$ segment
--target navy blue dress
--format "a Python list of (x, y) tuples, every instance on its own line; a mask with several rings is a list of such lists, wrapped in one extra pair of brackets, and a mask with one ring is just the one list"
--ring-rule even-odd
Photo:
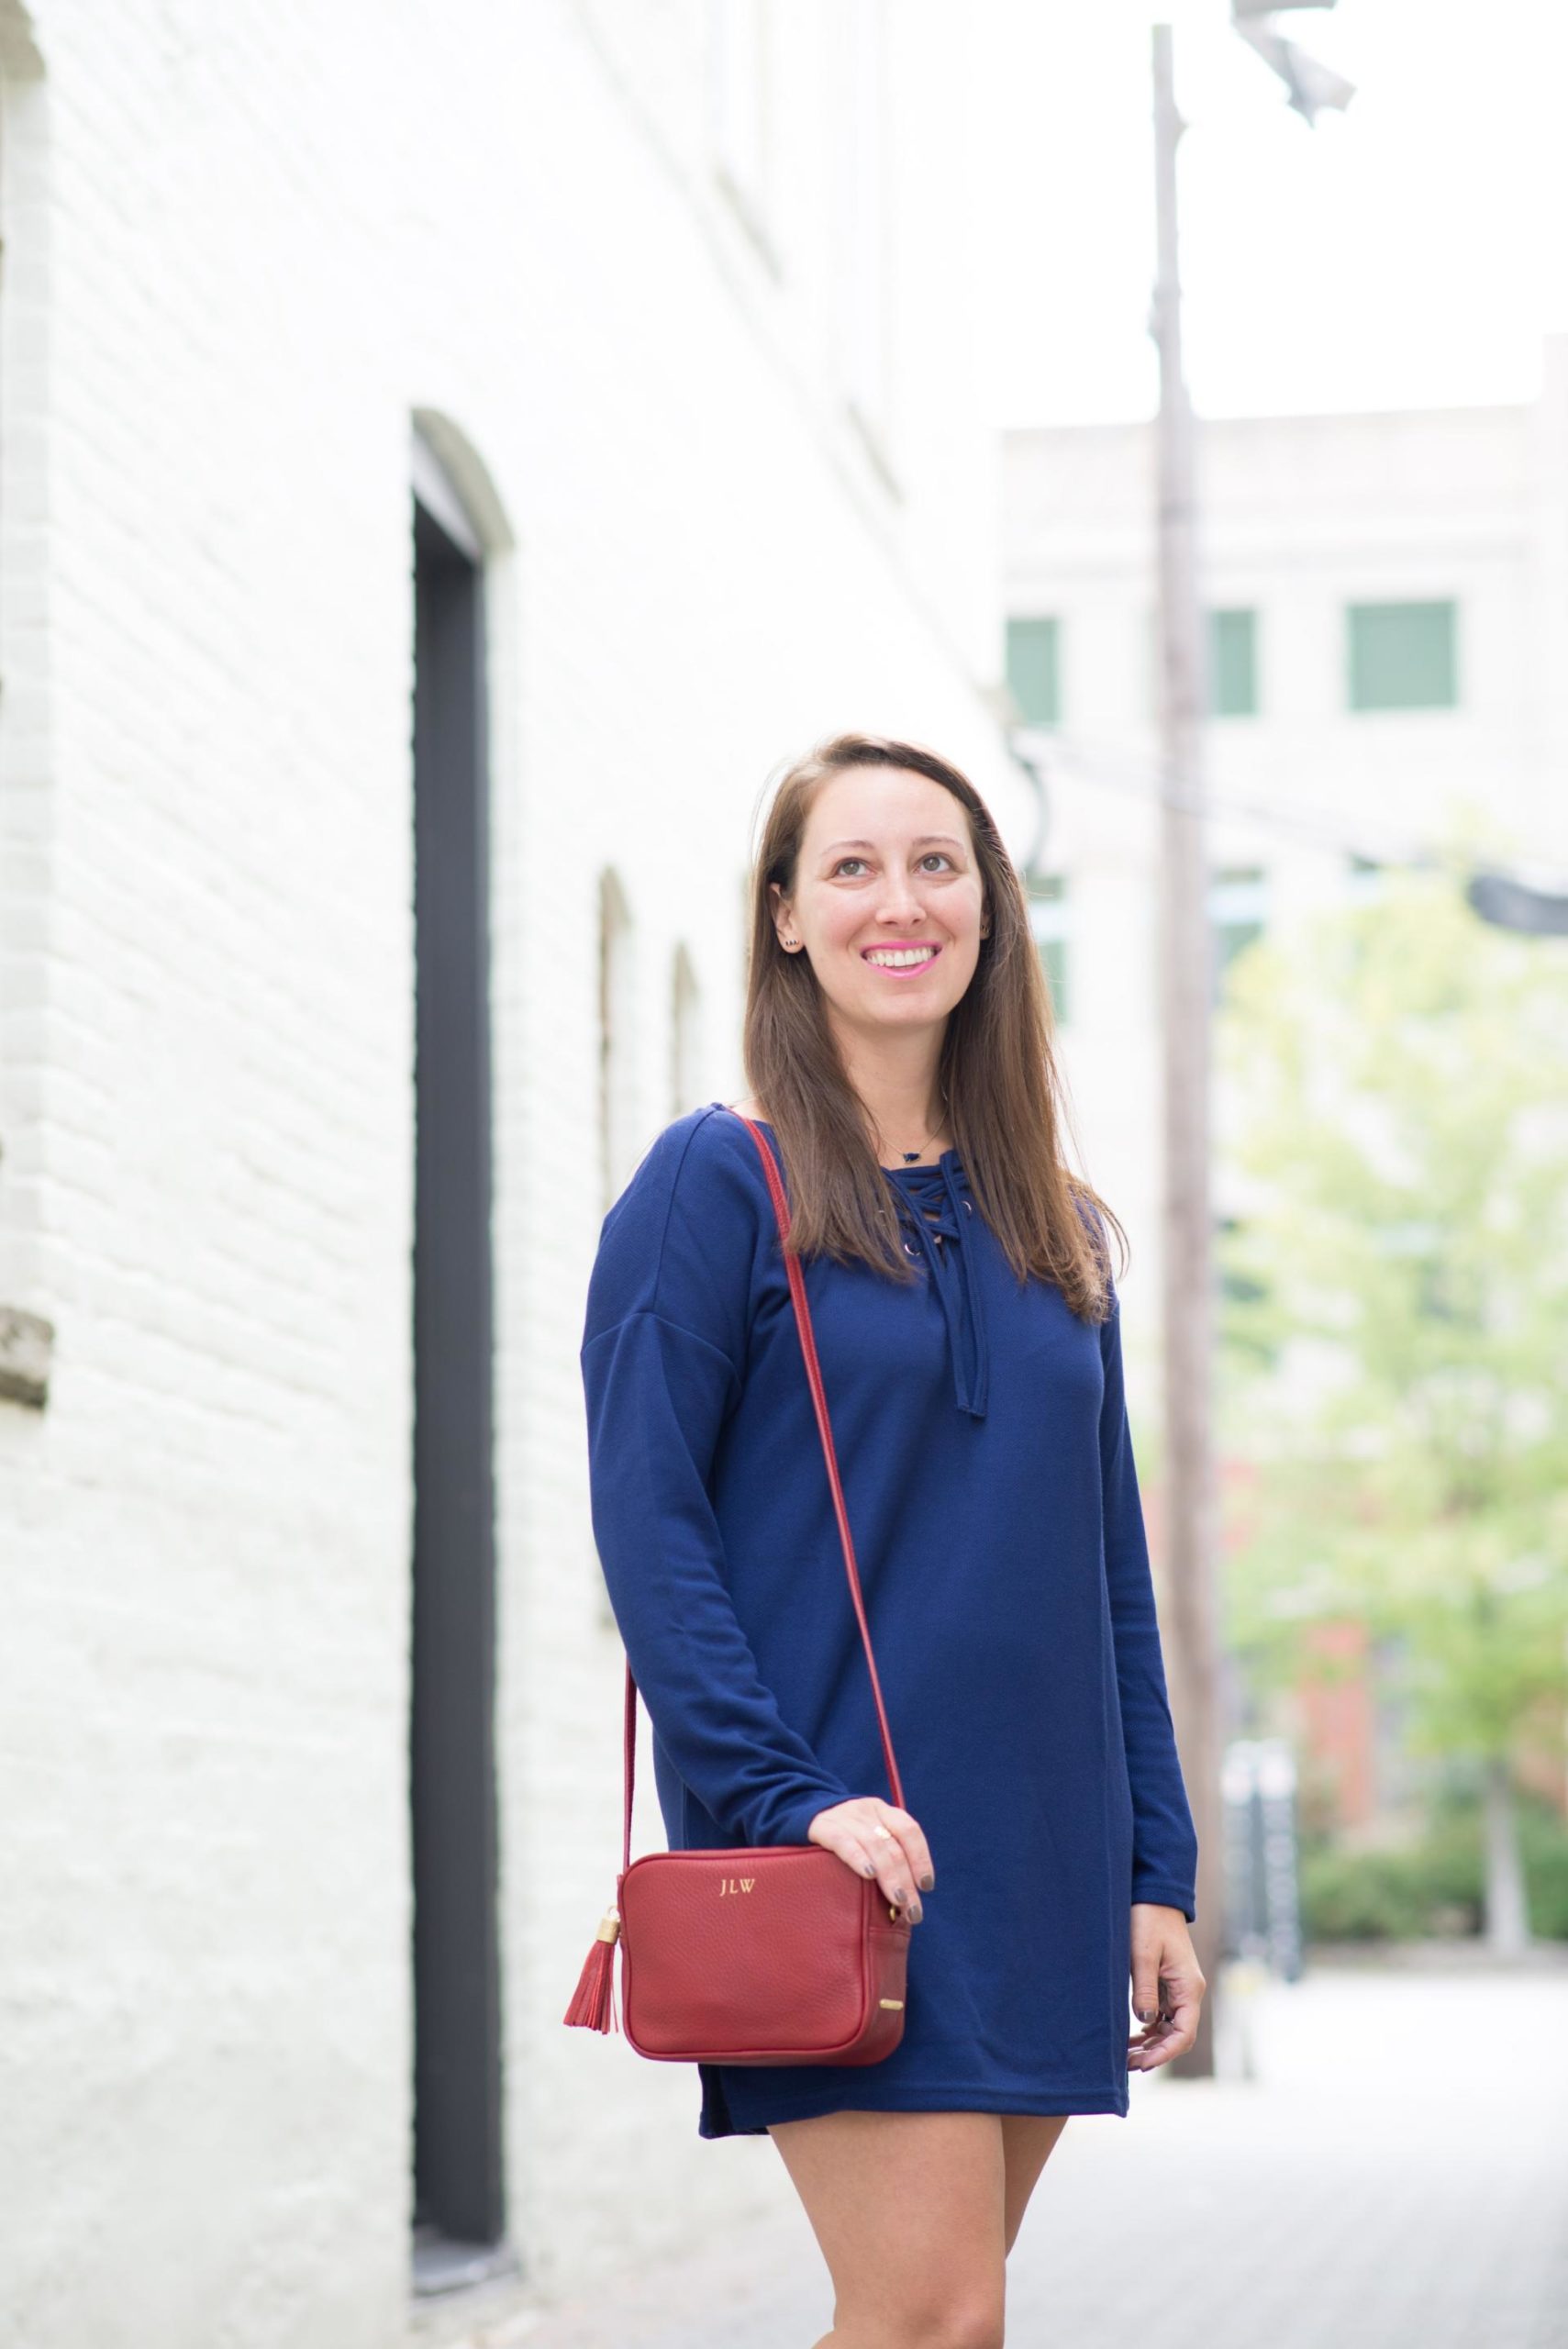
[[(906, 1289), (868, 1265), (812, 1258), (803, 1267), (862, 1585), (906, 1807), (926, 1832), (937, 1878), (910, 1936), (905, 2036), (887, 2059), (863, 2066), (701, 2065), (700, 2136), (716, 2138), (841, 2108), (1127, 2114), (1130, 1903), (1162, 1902), (1195, 1919), (1196, 1842), (1173, 1732), (1124, 1393), (1118, 1307), (1105, 1325), (1080, 1319), (1053, 1284), (1017, 1281), (951, 1149), (935, 1165), (886, 1171), (919, 1280)], [(654, 1141), (603, 1222), (582, 1340), (594, 1533), (619, 1631), (653, 1726), (655, 1785), (671, 1849), (805, 1842), (817, 1811), (854, 1796), (891, 1796), (773, 1212), (755, 1141), (740, 1119), (717, 1102), (676, 1119)]]

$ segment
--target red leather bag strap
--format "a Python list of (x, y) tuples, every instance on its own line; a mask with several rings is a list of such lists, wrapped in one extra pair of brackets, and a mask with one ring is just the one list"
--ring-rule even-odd
[[(839, 1527), (849, 1586), (861, 1633), (871, 1680), (893, 1804), (904, 1808), (902, 1788), (875, 1663), (837, 1461), (800, 1260), (784, 1247), (784, 1255), (801, 1346), (813, 1400)], [(635, 1764), (637, 1688), (628, 1658), (626, 1672), (624, 1730), (624, 1791), (623, 1873), (629, 1866)], [(778, 1165), (765, 1134), (739, 1110), (731, 1111), (749, 1129), (761, 1156), (782, 1240), (786, 1239), (790, 1224), (787, 1199)]]

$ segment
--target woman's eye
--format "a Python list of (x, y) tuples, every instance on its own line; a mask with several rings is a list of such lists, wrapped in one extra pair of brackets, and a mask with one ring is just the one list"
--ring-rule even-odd
[[(864, 860), (857, 856), (851, 856), (839, 860), (832, 871), (834, 877), (848, 865), (863, 863)], [(918, 862), (923, 864), (932, 858), (936, 858), (945, 863), (951, 863), (951, 860), (945, 852), (927, 852)]]

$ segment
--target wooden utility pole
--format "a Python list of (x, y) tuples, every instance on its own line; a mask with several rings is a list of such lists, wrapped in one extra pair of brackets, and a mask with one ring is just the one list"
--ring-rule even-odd
[(1161, 401), (1158, 422), (1158, 546), (1161, 674), (1162, 796), (1159, 947), (1163, 1077), (1163, 1403), (1165, 1450), (1165, 1629), (1173, 1713), (1200, 1848), (1194, 1943), (1208, 1987), (1196, 2044), (1170, 2069), (1191, 2076), (1212, 2076), (1224, 1898), (1216, 1584), (1218, 1511), (1215, 1500), (1210, 1402), (1213, 1342), (1209, 1108), (1210, 940), (1201, 762), (1207, 682), (1197, 583), (1194, 428), (1182, 360), (1176, 151), (1183, 127), (1174, 104), (1172, 28), (1152, 27), (1158, 268), (1151, 325), (1160, 356)]

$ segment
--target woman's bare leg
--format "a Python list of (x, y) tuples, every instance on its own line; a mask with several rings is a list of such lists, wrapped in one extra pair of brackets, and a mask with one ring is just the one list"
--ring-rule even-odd
[[(1000, 2349), (1003, 2343), (1007, 2178), (1001, 2115), (980, 2112), (897, 2112), (846, 2110), (770, 2127), (828, 2264), (835, 2295), (834, 2328), (815, 2349)], [(1036, 2160), (1028, 2178), (1031, 2188), (1040, 2162)]]
[(1023, 2215), (1040, 2175), (1060, 2138), (1068, 2115), (1045, 2116), (1009, 2114), (1000, 2116), (1006, 2166), (1005, 2212), (1005, 2244), (1009, 2254), (1017, 2238)]

